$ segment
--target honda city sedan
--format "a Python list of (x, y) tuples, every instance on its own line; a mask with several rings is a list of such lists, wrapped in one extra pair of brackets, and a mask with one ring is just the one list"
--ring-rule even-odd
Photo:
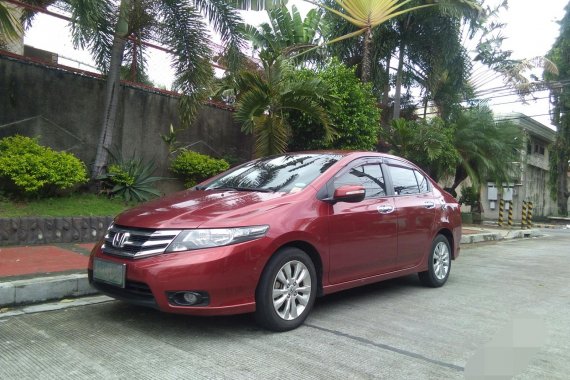
[(316, 297), (417, 272), (422, 283), (431, 287), (441, 287), (450, 276), (451, 261), (459, 255), (461, 220), (458, 202), (414, 164), (401, 158), (380, 153), (335, 151), (327, 152), (293, 153), (259, 159), (234, 168), (191, 189), (140, 205), (117, 216), (104, 237), (94, 248), (90, 256), (88, 272), (91, 284), (103, 293), (118, 299), (168, 312), (202, 316), (253, 313), (260, 324), (272, 331), (285, 331), (298, 327), (309, 315)]

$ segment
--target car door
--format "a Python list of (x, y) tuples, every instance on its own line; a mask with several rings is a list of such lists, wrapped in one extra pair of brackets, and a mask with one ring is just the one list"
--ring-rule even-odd
[(366, 191), (365, 199), (357, 203), (338, 202), (332, 205), (329, 216), (330, 265), (329, 280), (332, 284), (336, 284), (391, 271), (395, 267), (397, 220), (394, 210), (394, 202), (392, 197), (388, 197), (380, 160), (369, 160), (357, 162), (340, 171), (330, 182), (333, 191), (343, 185), (362, 185)]
[(428, 179), (415, 168), (393, 160), (388, 166), (394, 193), (394, 198), (398, 227), (396, 268), (401, 269), (413, 267), (419, 264), (430, 247), (434, 233), (434, 226), (436, 210), (436, 201)]

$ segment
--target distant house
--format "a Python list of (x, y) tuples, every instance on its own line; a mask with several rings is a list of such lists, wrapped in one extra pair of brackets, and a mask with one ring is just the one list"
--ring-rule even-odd
[(513, 183), (505, 183), (502, 187), (495, 183), (489, 182), (482, 184), (481, 195), (481, 200), (483, 208), (483, 219), (492, 220), (497, 220), (499, 216), (499, 203), (501, 199), (512, 202), (514, 220), (520, 221), (522, 216), (523, 201), (532, 202), (533, 206), (533, 218), (544, 217), (557, 214), (557, 204), (550, 198), (549, 177), (549, 148), (555, 139), (556, 132), (548, 127), (523, 114), (517, 113), (500, 115), (500, 119), (507, 119), (522, 129), (525, 140), (521, 154), (520, 169), (517, 173), (517, 177)]

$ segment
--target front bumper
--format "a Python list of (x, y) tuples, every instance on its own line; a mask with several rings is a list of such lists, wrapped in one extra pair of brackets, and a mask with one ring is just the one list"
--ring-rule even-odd
[[(255, 290), (262, 271), (268, 257), (261, 252), (267, 252), (262, 239), (258, 240), (229, 246), (183, 252), (162, 254), (142, 259), (130, 259), (104, 254), (99, 243), (93, 250), (90, 257), (88, 273), (92, 286), (111, 297), (139, 305), (173, 313), (196, 315), (222, 315), (255, 312)], [(93, 279), (93, 261), (94, 257), (120, 264), (126, 264), (125, 288), (102, 283)], [(207, 306), (180, 306), (170, 302), (167, 294), (181, 291), (198, 291), (207, 293), (210, 298)]]

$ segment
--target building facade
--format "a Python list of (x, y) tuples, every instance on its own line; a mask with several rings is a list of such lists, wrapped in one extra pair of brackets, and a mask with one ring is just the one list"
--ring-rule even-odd
[(499, 220), (499, 206), (501, 199), (505, 204), (505, 220), (509, 207), (513, 208), (513, 218), (519, 222), (522, 218), (523, 202), (532, 202), (533, 210), (533, 218), (543, 218), (557, 214), (557, 204), (550, 196), (549, 179), (550, 172), (549, 163), (549, 148), (555, 139), (556, 132), (547, 126), (540, 123), (529, 117), (519, 113), (501, 115), (501, 118), (511, 121), (521, 129), (524, 137), (523, 148), (521, 152), (521, 162), (515, 163), (516, 171), (515, 180), (511, 183), (500, 184), (489, 182), (482, 184), (481, 193), (481, 199), (483, 211), (483, 220)]

